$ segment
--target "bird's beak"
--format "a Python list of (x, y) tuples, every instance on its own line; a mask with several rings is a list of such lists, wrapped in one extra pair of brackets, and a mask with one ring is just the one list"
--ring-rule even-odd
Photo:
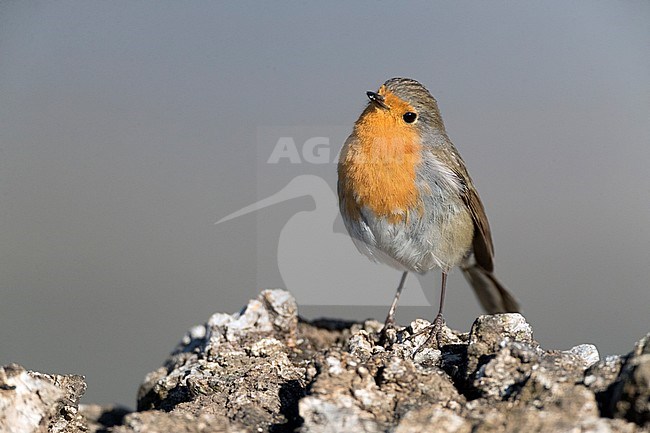
[(389, 109), (389, 107), (385, 104), (383, 96), (375, 92), (368, 91), (366, 94), (370, 101), (376, 105), (384, 109)]

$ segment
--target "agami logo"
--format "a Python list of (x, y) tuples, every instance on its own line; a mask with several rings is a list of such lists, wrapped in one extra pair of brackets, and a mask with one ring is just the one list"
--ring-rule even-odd
[[(277, 206), (299, 197), (311, 197), (315, 206), (308, 210), (298, 211), (288, 219), (280, 231), (276, 255), (277, 265), (286, 289), (292, 292), (301, 305), (328, 305), (369, 306), (390, 305), (401, 272), (371, 261), (357, 251), (348, 235), (342, 231), (334, 231), (335, 223), (340, 217), (336, 193), (323, 177), (315, 174), (296, 174), (289, 182), (272, 195), (261, 199), (220, 219), (216, 224), (220, 225), (227, 224), (240, 217), (273, 206)], [(336, 163), (340, 146), (333, 152), (329, 145), (330, 140), (321, 136), (309, 138), (303, 141), (276, 135), (275, 144), (269, 156), (264, 159), (268, 168), (299, 166), (303, 169), (311, 164), (326, 164), (331, 169), (333, 180), (336, 176)], [(400, 301), (400, 305), (421, 306), (430, 306), (418, 279), (408, 281)]]

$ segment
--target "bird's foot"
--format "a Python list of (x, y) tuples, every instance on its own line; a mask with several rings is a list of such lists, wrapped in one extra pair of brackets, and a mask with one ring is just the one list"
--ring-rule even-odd
[(394, 318), (389, 316), (386, 320), (380, 334), (379, 344), (384, 347), (392, 346), (397, 340), (397, 330)]
[(429, 334), (425, 342), (421, 345), (413, 352), (413, 356), (417, 355), (420, 352), (425, 348), (428, 347), (435, 341), (435, 347), (440, 350), (442, 346), (442, 330), (445, 323), (444, 319), (442, 314), (438, 314), (434, 320), (432, 324), (408, 337), (409, 341), (410, 340), (420, 335), (427, 333)]

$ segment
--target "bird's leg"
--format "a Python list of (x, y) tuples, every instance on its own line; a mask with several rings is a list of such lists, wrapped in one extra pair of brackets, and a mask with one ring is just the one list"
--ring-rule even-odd
[(432, 324), (423, 330), (410, 337), (412, 338), (425, 332), (429, 332), (429, 336), (425, 342), (414, 352), (414, 355), (421, 351), (424, 347), (428, 346), (431, 341), (435, 339), (437, 348), (440, 349), (442, 345), (441, 337), (442, 333), (442, 329), (444, 324), (443, 311), (445, 296), (447, 275), (447, 271), (443, 271), (442, 274), (441, 290), (439, 310)]
[(385, 321), (385, 326), (394, 326), (395, 322), (394, 318), (398, 302), (406, 280), (408, 273), (407, 271), (403, 272), (403, 273), (395, 295), (389, 310), (388, 315)]
[(445, 296), (446, 288), (447, 272), (443, 271), (442, 276), (440, 303), (438, 313), (433, 323), (432, 335), (435, 335), (436, 342), (439, 349), (441, 345), (441, 340), (442, 328), (444, 324), (443, 311)]
[(391, 305), (380, 336), (380, 340), (382, 344), (387, 342), (387, 330), (395, 328), (395, 318), (394, 318), (399, 298), (404, 287), (408, 272), (406, 271), (403, 273), (399, 284), (394, 298)]

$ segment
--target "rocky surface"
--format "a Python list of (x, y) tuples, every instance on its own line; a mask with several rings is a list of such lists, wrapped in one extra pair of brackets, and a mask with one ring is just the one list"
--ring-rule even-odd
[(78, 412), (79, 400), (87, 388), (83, 377), (75, 375), (51, 375), (28, 371), (16, 364), (11, 364), (0, 368), (0, 433), (24, 433), (39, 432), (73, 433), (87, 430), (87, 423), (84, 417)]
[(385, 343), (380, 345), (379, 322), (352, 323), (330, 320), (307, 322), (299, 319), (296, 302), (286, 290), (266, 290), (236, 315), (217, 313), (204, 325), (191, 329), (161, 367), (147, 375), (140, 388), (136, 413), (119, 408), (77, 405), (86, 385), (80, 376), (52, 376), (26, 371), (15, 364), (0, 370), (0, 432), (114, 432), (118, 433), (189, 432), (290, 432), (313, 433), (377, 432), (398, 433), (435, 432), (481, 433), (514, 432), (650, 432), (650, 335), (640, 340), (630, 354), (602, 359), (593, 345), (579, 345), (567, 351), (545, 350), (535, 341), (531, 327), (520, 314), (480, 316), (466, 335), (444, 327), (441, 348), (425, 347), (426, 333), (417, 334), (430, 324), (420, 319), (403, 328), (391, 329)]

